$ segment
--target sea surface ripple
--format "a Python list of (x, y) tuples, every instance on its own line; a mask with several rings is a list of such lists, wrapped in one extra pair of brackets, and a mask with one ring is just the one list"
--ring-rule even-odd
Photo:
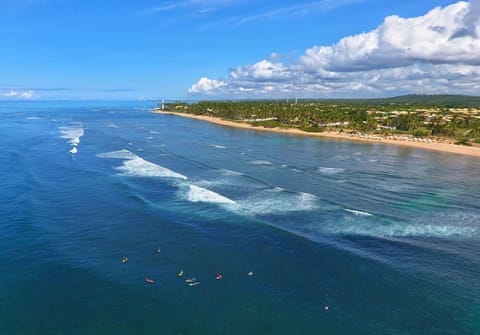
[[(289, 136), (229, 128), (180, 117), (150, 113), (153, 103), (133, 102), (0, 102), (0, 202), (0, 334), (414, 334), (480, 334), (480, 159), (379, 144), (367, 144)], [(199, 285), (190, 286), (184, 281), (192, 276)]]

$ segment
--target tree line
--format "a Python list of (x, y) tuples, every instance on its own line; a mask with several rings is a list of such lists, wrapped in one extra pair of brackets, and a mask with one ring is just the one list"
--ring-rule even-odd
[(399, 97), (379, 99), (346, 99), (324, 100), (290, 100), (200, 101), (191, 103), (181, 102), (171, 102), (164, 105), (165, 110), (177, 111), (199, 115), (206, 115), (234, 121), (249, 123), (254, 126), (297, 128), (307, 131), (316, 132), (331, 130), (350, 132), (377, 133), (386, 135), (403, 134), (419, 137), (442, 137), (455, 138), (458, 144), (470, 145), (474, 143), (480, 143), (480, 97), (453, 95), (409, 95)]

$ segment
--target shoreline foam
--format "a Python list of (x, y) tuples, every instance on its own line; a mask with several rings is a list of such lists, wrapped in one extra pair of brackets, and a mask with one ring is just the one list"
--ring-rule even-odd
[(465, 155), (480, 158), (480, 147), (456, 145), (451, 143), (439, 142), (430, 143), (405, 141), (376, 136), (373, 138), (361, 137), (356, 137), (352, 135), (333, 131), (327, 131), (318, 133), (306, 132), (298, 129), (290, 128), (266, 128), (262, 126), (253, 126), (249, 124), (226, 120), (210, 116), (168, 111), (162, 111), (155, 108), (154, 113), (172, 115), (190, 118), (215, 124), (230, 127), (258, 131), (278, 133), (290, 135), (314, 137), (335, 139), (371, 143), (375, 143), (396, 145), (406, 147), (423, 149), (440, 152)]

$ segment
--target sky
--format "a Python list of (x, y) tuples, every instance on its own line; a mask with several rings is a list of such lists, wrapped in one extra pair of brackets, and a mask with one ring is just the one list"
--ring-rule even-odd
[(143, 0), (0, 0), (0, 100), (67, 100), (220, 99), (339, 98), (385, 97), (406, 94), (455, 94), (480, 95), (480, 0), (460, 1), (430, 0)]

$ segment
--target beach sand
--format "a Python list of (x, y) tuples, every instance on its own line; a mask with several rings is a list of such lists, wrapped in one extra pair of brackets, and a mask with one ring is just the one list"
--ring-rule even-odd
[(445, 140), (431, 143), (417, 142), (406, 140), (393, 139), (377, 135), (371, 135), (359, 136), (333, 131), (328, 131), (316, 133), (308, 132), (292, 128), (267, 128), (260, 126), (254, 126), (244, 123), (231, 121), (209, 116), (167, 111), (163, 111), (156, 109), (154, 113), (175, 115), (213, 123), (219, 125), (237, 128), (247, 129), (257, 131), (261, 131), (279, 133), (291, 135), (327, 138), (352, 141), (356, 141), (397, 145), (414, 148), (418, 148), (435, 151), (472, 156), (480, 158), (480, 147), (476, 146), (468, 146), (456, 145)]

